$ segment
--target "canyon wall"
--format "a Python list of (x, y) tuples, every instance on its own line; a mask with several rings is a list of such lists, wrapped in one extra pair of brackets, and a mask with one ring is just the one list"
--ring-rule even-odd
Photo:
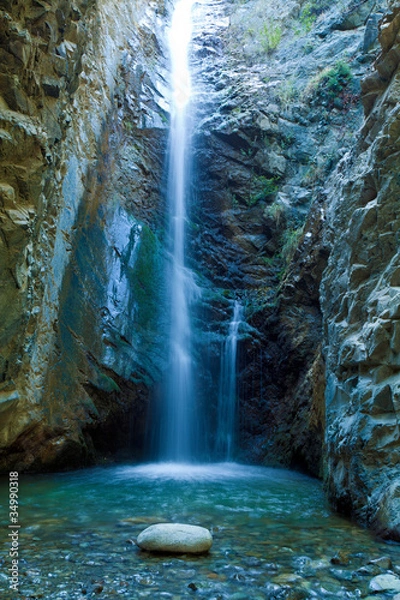
[(374, 527), (382, 535), (400, 540), (400, 464), (399, 443), (400, 385), (399, 374), (400, 292), (399, 219), (398, 202), (400, 190), (398, 167), (400, 144), (399, 93), (400, 71), (400, 4), (393, 1), (382, 23), (379, 37), (382, 49), (373, 72), (362, 84), (365, 121), (353, 149), (343, 160), (329, 183), (327, 210), (327, 244), (332, 247), (329, 262), (323, 278), (322, 301), (324, 320), (324, 354), (326, 358), (326, 434), (327, 480), (330, 499), (337, 508)]
[[(367, 0), (360, 2), (286, 2), (283, 8), (268, 0), (196, 3), (192, 62), (196, 77), (192, 205), (188, 220), (190, 265), (203, 292), (194, 315), (198, 377), (207, 422), (201, 425), (212, 439), (221, 353), (236, 298), (245, 307), (246, 325), (241, 327), (239, 347), (240, 459), (291, 466), (326, 478), (333, 505), (390, 537), (399, 538), (398, 405), (399, 310), (396, 195), (398, 191), (398, 71), (400, 16), (398, 2)], [(169, 117), (165, 29), (172, 7), (162, 0), (122, 2), (79, 0), (75, 3), (0, 0), (0, 233), (0, 469), (40, 470), (79, 467), (110, 455), (143, 456), (150, 399), (166, 371), (166, 317), (160, 309), (165, 292), (165, 240), (164, 171)]]
[(0, 264), (0, 307), (2, 318), (0, 341), (0, 468), (39, 469), (81, 466), (94, 461), (96, 447), (105, 452), (125, 447), (134, 453), (142, 446), (148, 390), (160, 371), (162, 336), (155, 309), (160, 291), (159, 262), (160, 248), (155, 231), (160, 226), (159, 201), (166, 127), (163, 73), (164, 2), (121, 2), (116, 10), (114, 2), (11, 2), (1, 1), (1, 47)]
[[(197, 51), (205, 67), (206, 104), (200, 115), (196, 150), (201, 177), (197, 183), (198, 213), (193, 241), (194, 253), (215, 289), (215, 310), (227, 310), (223, 300), (238, 296), (246, 307), (248, 330), (243, 332), (240, 363), (241, 447), (244, 459), (297, 467), (324, 478), (334, 507), (390, 538), (399, 539), (399, 464), (397, 306), (398, 231), (396, 210), (398, 145), (398, 2), (339, 3), (326, 8), (312, 23), (305, 22), (305, 4), (286, 3), (281, 22), (273, 6), (265, 14), (266, 3), (254, 1), (227, 11), (220, 17), (218, 34), (211, 35)], [(261, 6), (260, 22), (274, 23), (281, 36), (278, 47), (267, 49), (266, 29), (258, 30), (254, 21)], [(289, 37), (297, 25), (300, 31)]]
[[(198, 172), (192, 241), (193, 254), (212, 287), (213, 296), (208, 299), (218, 317), (215, 323), (227, 320), (233, 298), (237, 296), (246, 308), (247, 329), (243, 327), (239, 362), (240, 442), (242, 459), (301, 468), (318, 476), (323, 474), (325, 364), (322, 354), (322, 315), (320, 303), (320, 281), (328, 259), (331, 243), (325, 236), (327, 195), (326, 182), (340, 160), (353, 145), (355, 134), (362, 124), (361, 83), (377, 55), (378, 22), (386, 9), (385, 2), (340, 3), (286, 2), (284, 8), (266, 0), (251, 0), (245, 3), (220, 4), (208, 35), (195, 40), (196, 62), (202, 86), (198, 111), (195, 147)], [(213, 341), (218, 332), (211, 331), (209, 346), (212, 358), (218, 360), (219, 344)]]

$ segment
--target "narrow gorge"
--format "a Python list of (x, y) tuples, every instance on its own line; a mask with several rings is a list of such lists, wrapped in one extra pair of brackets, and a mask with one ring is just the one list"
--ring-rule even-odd
[[(384, 539), (400, 543), (400, 270), (398, 197), (400, 193), (400, 0), (289, 0), (282, 6), (269, 0), (197, 0), (191, 8), (192, 29), (188, 54), (192, 78), (185, 138), (178, 131), (177, 152), (184, 152), (190, 177), (171, 184), (171, 132), (182, 127), (174, 119), (174, 101), (171, 97), (169, 32), (176, 2), (167, 0), (27, 0), (0, 0), (0, 461), (1, 473), (44, 474), (109, 464), (140, 464), (160, 457), (174, 460), (189, 458), (195, 462), (237, 461), (252, 470), (258, 466), (283, 468), (321, 480), (332, 508)], [(261, 598), (368, 597), (318, 594)], [(171, 197), (186, 197), (188, 205), (170, 211)], [(189, 35), (187, 24), (177, 28)]]

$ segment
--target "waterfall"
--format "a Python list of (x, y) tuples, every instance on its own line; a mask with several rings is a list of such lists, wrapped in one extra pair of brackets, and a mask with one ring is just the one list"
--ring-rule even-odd
[(230, 322), (228, 335), (223, 345), (221, 356), (220, 386), (218, 402), (217, 431), (217, 455), (226, 460), (231, 460), (234, 447), (234, 443), (236, 424), (237, 402), (237, 381), (236, 374), (237, 348), (239, 336), (239, 330), (240, 326), (243, 321), (243, 308), (239, 302), (235, 301), (232, 321)]
[(168, 284), (170, 288), (170, 364), (168, 373), (166, 394), (162, 413), (160, 459), (177, 461), (190, 460), (194, 457), (196, 445), (196, 403), (194, 398), (192, 340), (190, 313), (190, 305), (196, 294), (196, 287), (192, 273), (186, 264), (185, 247), (190, 163), (189, 133), (189, 109), (191, 94), (191, 84), (188, 55), (192, 32), (192, 21), (191, 12), (193, 0), (179, 0), (174, 10), (169, 35), (172, 89), (171, 104), (171, 124), (169, 144), (168, 197), (171, 265)]

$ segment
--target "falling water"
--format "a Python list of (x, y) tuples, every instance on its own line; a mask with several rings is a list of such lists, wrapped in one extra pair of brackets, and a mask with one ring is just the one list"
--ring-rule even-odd
[(220, 386), (218, 404), (217, 443), (217, 452), (218, 456), (226, 460), (231, 460), (233, 451), (236, 425), (237, 401), (237, 379), (236, 374), (237, 348), (239, 336), (239, 329), (243, 319), (243, 308), (239, 302), (235, 300), (234, 307), (234, 314), (229, 326), (229, 332), (224, 344), (221, 356), (221, 365)]
[(164, 460), (182, 461), (193, 459), (196, 443), (195, 427), (196, 419), (193, 386), (193, 362), (191, 344), (190, 304), (196, 292), (196, 288), (191, 271), (186, 267), (185, 248), (185, 232), (186, 228), (190, 163), (189, 136), (189, 107), (191, 95), (191, 85), (188, 55), (192, 32), (192, 23), (191, 12), (193, 0), (179, 0), (174, 10), (169, 36), (172, 85), (171, 124), (169, 147), (168, 193), (171, 246), (170, 298), (171, 306), (170, 361), (161, 432), (160, 458)]

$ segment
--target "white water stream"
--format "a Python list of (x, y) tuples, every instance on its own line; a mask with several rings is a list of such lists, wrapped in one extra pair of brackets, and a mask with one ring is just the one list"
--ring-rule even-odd
[(217, 454), (220, 458), (231, 461), (234, 448), (235, 427), (237, 410), (237, 378), (236, 374), (237, 352), (240, 325), (243, 321), (243, 308), (239, 302), (235, 300), (234, 307), (234, 313), (229, 326), (229, 332), (224, 344), (221, 356), (221, 363), (220, 386), (218, 404), (217, 443)]
[(193, 0), (179, 0), (175, 7), (169, 34), (169, 42), (171, 62), (171, 123), (169, 147), (168, 195), (171, 248), (170, 297), (171, 309), (170, 350), (170, 363), (161, 429), (160, 458), (170, 460), (190, 460), (194, 456), (196, 444), (196, 406), (193, 388), (193, 371), (192, 336), (190, 318), (190, 305), (196, 294), (196, 286), (191, 272), (186, 263), (185, 248), (187, 213), (189, 197), (190, 149), (189, 111), (191, 95), (191, 82), (188, 55), (192, 32), (192, 8)]
[[(159, 413), (159, 443), (157, 459), (161, 461), (192, 462), (207, 454), (207, 436), (210, 426), (207, 422), (207, 416), (200, 409), (201, 400), (196, 392), (195, 375), (200, 369), (194, 358), (192, 320), (194, 301), (198, 298), (199, 290), (189, 267), (186, 252), (188, 215), (191, 199), (190, 191), (192, 175), (192, 149), (190, 144), (192, 129), (191, 115), (193, 106), (191, 73), (189, 59), (193, 34), (193, 11), (194, 0), (178, 0), (175, 5), (168, 36), (170, 55), (171, 81), (171, 121), (168, 152), (168, 179), (167, 194), (169, 233), (169, 269), (167, 273), (169, 320), (169, 365)], [(222, 347), (220, 385), (216, 384), (218, 395), (215, 454), (218, 459), (232, 460), (237, 409), (236, 404), (236, 361), (239, 325), (243, 317), (242, 305), (235, 301), (234, 312), (227, 338)]]

